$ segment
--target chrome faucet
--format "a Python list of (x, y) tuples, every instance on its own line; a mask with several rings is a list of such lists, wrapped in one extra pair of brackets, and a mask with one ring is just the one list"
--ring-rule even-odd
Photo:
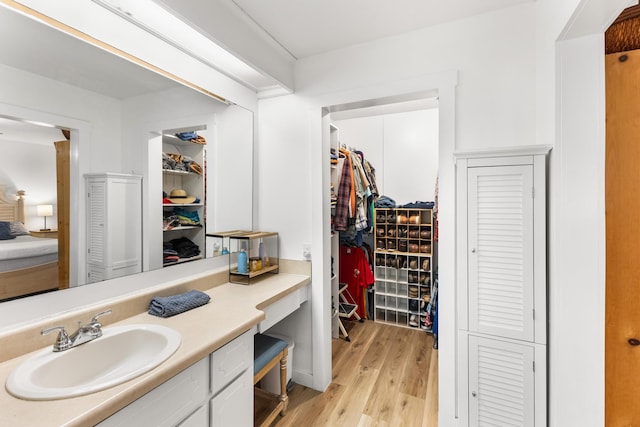
[(87, 325), (83, 325), (81, 321), (78, 321), (78, 330), (69, 336), (68, 334), (63, 326), (56, 326), (44, 329), (40, 332), (43, 336), (57, 330), (59, 331), (56, 341), (53, 346), (53, 351), (56, 352), (64, 351), (82, 344), (93, 340), (102, 336), (102, 324), (98, 322), (98, 318), (113, 313), (110, 309), (96, 314)]

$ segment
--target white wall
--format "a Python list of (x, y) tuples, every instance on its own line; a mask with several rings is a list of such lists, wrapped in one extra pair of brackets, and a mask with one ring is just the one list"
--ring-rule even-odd
[(296, 63), (296, 82), (298, 94), (317, 95), (417, 77), (449, 70), (460, 70), (457, 94), (456, 129), (457, 149), (491, 146), (529, 145), (536, 143), (535, 88), (535, 4), (528, 3), (507, 9), (380, 40), (303, 59)]
[[(604, 59), (604, 40), (600, 34), (588, 37), (559, 43), (559, 85), (562, 89), (559, 113), (563, 119), (558, 143), (554, 149), (552, 175), (552, 233), (549, 262), (551, 280), (549, 290), (550, 413), (554, 426), (575, 425), (604, 425), (604, 302), (605, 288), (604, 189), (604, 129), (601, 124), (604, 113), (603, 72), (592, 64)], [(572, 111), (581, 111), (579, 116)]]
[(399, 205), (415, 201), (433, 201), (438, 170), (438, 110), (433, 109), (332, 121), (339, 129), (340, 142), (364, 152), (365, 158), (376, 168), (376, 182), (380, 194), (390, 197)]
[[(38, 230), (44, 227), (44, 218), (36, 216), (36, 205), (43, 204), (52, 204), (54, 208), (54, 216), (47, 218), (47, 228), (56, 228), (57, 219), (56, 210), (57, 191), (56, 184), (56, 153), (52, 140), (49, 145), (0, 140), (0, 153), (4, 153), (0, 175), (0, 184), (11, 185), (13, 190), (11, 196), (15, 196), (15, 190), (26, 190), (25, 205), (25, 225), (30, 230)], [(63, 139), (61, 133), (59, 140)]]
[[(455, 96), (440, 92), (440, 237), (440, 309), (440, 419), (443, 426), (455, 425), (454, 278), (454, 180), (452, 151), (458, 149), (535, 144), (535, 4), (524, 5), (407, 34), (320, 55), (299, 61), (296, 68), (297, 95), (260, 101), (260, 186), (271, 191), (261, 190), (260, 221), (273, 229), (286, 230), (287, 238), (283, 240), (283, 253), (302, 259), (298, 245), (313, 236), (313, 286), (321, 286), (326, 275), (321, 269), (327, 260), (320, 223), (313, 218), (321, 213), (323, 192), (322, 174), (314, 173), (313, 187), (304, 187), (301, 181), (307, 179), (309, 172), (321, 167), (325, 155), (320, 144), (321, 123), (313, 121), (313, 111), (319, 107), (340, 104), (340, 100), (368, 99), (435, 88), (422, 85), (454, 70), (458, 71)], [(286, 196), (284, 189), (293, 186), (295, 203), (282, 206), (272, 203), (274, 196), (279, 200)], [(318, 307), (313, 318), (319, 324), (323, 308)], [(452, 81), (438, 87), (452, 90), (456, 83)], [(314, 295), (314, 304), (322, 305), (319, 293)], [(443, 127), (442, 123), (451, 123), (451, 129)], [(313, 374), (324, 372), (318, 367)]]

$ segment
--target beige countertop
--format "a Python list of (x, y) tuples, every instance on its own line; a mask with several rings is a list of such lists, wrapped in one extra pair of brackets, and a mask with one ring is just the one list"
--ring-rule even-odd
[[(259, 323), (265, 318), (264, 312), (260, 310), (298, 289), (310, 285), (310, 277), (306, 275), (280, 273), (276, 275), (271, 275), (251, 285), (244, 285), (225, 283), (204, 291), (212, 297), (208, 304), (169, 318), (154, 317), (144, 312), (105, 326), (142, 323), (166, 325), (181, 333), (182, 343), (176, 353), (152, 371), (122, 384), (99, 392), (73, 398), (48, 401), (29, 401), (16, 398), (9, 394), (4, 387), (0, 393), (0, 425), (16, 427), (25, 426), (86, 426), (96, 424), (143, 395)], [(0, 363), (0, 380), (4, 386), (9, 373), (32, 353), (28, 353)]]

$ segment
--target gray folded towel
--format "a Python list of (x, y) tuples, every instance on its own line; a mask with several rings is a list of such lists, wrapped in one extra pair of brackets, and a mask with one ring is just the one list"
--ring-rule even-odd
[(170, 317), (189, 310), (207, 304), (210, 299), (209, 295), (197, 290), (191, 290), (184, 293), (165, 297), (155, 297), (151, 300), (148, 313), (160, 317)]

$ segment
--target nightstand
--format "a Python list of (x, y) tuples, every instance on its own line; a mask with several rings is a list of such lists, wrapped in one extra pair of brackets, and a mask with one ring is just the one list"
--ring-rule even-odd
[(57, 229), (53, 229), (45, 231), (41, 230), (30, 230), (29, 233), (31, 236), (41, 238), (57, 238), (58, 236), (58, 231)]

